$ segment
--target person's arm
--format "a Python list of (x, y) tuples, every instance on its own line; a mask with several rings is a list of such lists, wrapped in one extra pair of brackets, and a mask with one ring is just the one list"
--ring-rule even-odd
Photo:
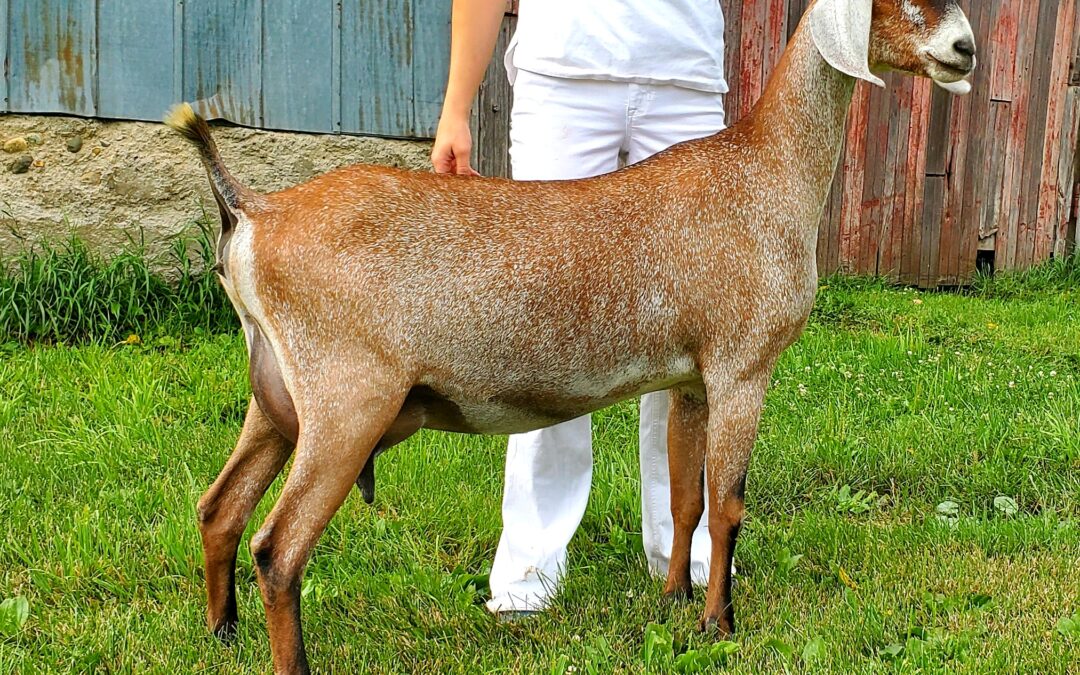
[(450, 68), (446, 94), (431, 157), (436, 173), (454, 173), (466, 175), (480, 175), (470, 167), (472, 140), (469, 122), (471, 107), (493, 54), (506, 4), (505, 0), (454, 0), (452, 12)]

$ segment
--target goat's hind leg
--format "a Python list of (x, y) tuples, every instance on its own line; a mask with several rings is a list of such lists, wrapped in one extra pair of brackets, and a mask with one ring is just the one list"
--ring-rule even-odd
[(704, 508), (704, 470), (708, 413), (704, 388), (671, 390), (668, 426), (668, 455), (671, 497), (670, 501), (674, 532), (667, 581), (664, 591), (665, 596), (672, 599), (689, 599), (693, 596), (691, 574), (691, 551), (693, 535), (700, 522)]
[(282, 493), (263, 525), (252, 539), (251, 546), (266, 612), (275, 673), (305, 673), (309, 670), (303, 640), (300, 610), (300, 590), (303, 571), (312, 550), (331, 518), (344, 501), (374, 448), (395, 418), (405, 397), (405, 390), (399, 396), (384, 394), (394, 388), (372, 386), (363, 392), (324, 392), (320, 400), (335, 399), (335, 406), (306, 405), (310, 412), (303, 421), (294, 461)]
[(235, 570), (237, 547), (252, 513), (270, 484), (281, 470), (292, 451), (294, 445), (279, 434), (253, 398), (250, 403), (242, 431), (236, 447), (220, 474), (198, 503), (199, 528), (203, 546), (207, 595), (207, 618), (209, 629), (220, 638), (228, 638), (235, 631), (237, 612), (235, 589)]

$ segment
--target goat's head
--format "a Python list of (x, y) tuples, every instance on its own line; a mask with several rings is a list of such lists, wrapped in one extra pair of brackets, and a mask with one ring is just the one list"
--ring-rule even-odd
[(974, 35), (966, 16), (955, 0), (818, 0), (810, 10), (811, 29), (815, 43), (825, 59), (834, 67), (850, 75), (881, 85), (882, 81), (874, 75), (875, 71), (896, 70), (930, 78), (953, 93), (966, 93), (971, 87), (964, 79), (972, 72), (976, 64), (976, 51)]

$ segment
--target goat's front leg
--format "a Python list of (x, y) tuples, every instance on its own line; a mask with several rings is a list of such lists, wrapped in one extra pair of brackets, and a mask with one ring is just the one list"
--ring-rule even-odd
[(281, 470), (292, 451), (293, 445), (278, 433), (263, 413), (256, 401), (252, 397), (238, 444), (216, 480), (198, 502), (199, 528), (203, 546), (207, 595), (207, 617), (209, 629), (222, 640), (230, 637), (235, 630), (237, 615), (235, 588), (235, 566), (238, 545), (251, 515), (270, 484)]
[(731, 571), (734, 552), (744, 513), (744, 495), (746, 474), (753, 445), (755, 440), (770, 369), (764, 373), (736, 382), (734, 386), (708, 388), (709, 410), (706, 464), (709, 492), (709, 529), (712, 542), (709, 583), (705, 608), (700, 624), (702, 630), (717, 627), (722, 635), (734, 633), (735, 625), (731, 594)]
[(346, 498), (374, 447), (396, 416), (406, 392), (385, 394), (393, 389), (365, 387), (365, 391), (344, 393), (329, 392), (299, 408), (304, 412), (294, 461), (282, 493), (260, 530), (252, 538), (251, 547), (267, 617), (275, 673), (308, 673), (309, 669), (303, 642), (300, 609), (300, 590), (303, 571), (312, 549), (332, 517)]
[(693, 594), (691, 575), (691, 555), (693, 535), (700, 522), (704, 508), (704, 475), (708, 414), (708, 408), (704, 388), (671, 390), (668, 424), (668, 457), (670, 481), (670, 501), (674, 532), (667, 581), (663, 594), (670, 598), (691, 598)]

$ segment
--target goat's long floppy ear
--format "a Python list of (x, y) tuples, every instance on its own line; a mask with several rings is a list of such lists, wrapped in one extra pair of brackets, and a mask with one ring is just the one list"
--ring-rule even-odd
[(869, 70), (869, 49), (873, 1), (869, 0), (818, 0), (811, 10), (809, 19), (811, 32), (815, 45), (825, 60), (833, 67), (846, 74), (885, 87), (884, 82)]

